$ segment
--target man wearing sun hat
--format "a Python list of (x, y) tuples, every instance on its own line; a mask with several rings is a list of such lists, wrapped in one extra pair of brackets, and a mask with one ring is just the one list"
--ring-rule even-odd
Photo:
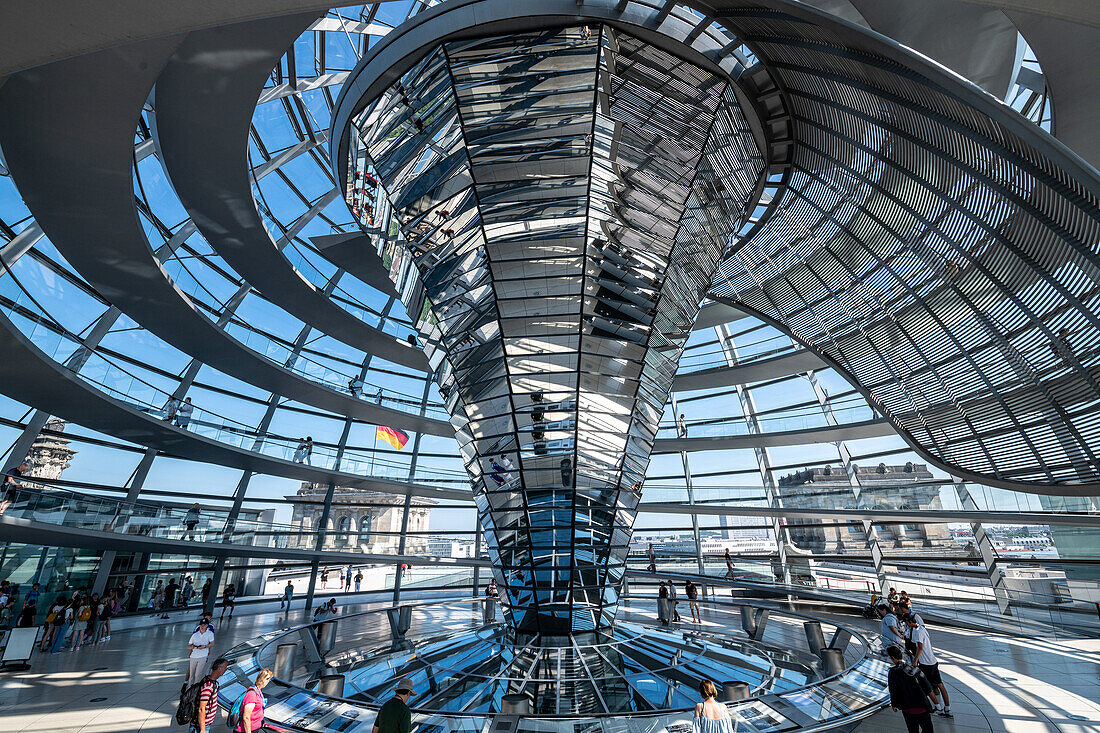
[(408, 678), (402, 678), (396, 684), (393, 697), (382, 705), (377, 715), (372, 733), (410, 733), (411, 725), (411, 713), (407, 703), (410, 697), (416, 694), (412, 680)]

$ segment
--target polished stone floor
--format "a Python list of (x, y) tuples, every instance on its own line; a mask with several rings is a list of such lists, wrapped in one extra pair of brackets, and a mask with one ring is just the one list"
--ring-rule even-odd
[[(185, 665), (185, 644), (194, 624), (174, 618), (160, 626), (115, 632), (110, 642), (72, 652), (35, 657), (31, 671), (0, 673), (0, 732), (47, 731), (54, 733), (144, 731), (180, 731), (173, 717)], [(972, 733), (991, 731), (1043, 731), (1073, 733), (1100, 733), (1100, 641), (1095, 639), (1046, 641), (1034, 638), (1015, 638), (944, 628), (932, 628), (932, 637), (952, 699), (953, 722), (935, 719), (936, 730)], [(305, 613), (296, 610), (288, 617), (280, 613), (241, 615), (218, 626), (215, 652), (266, 631), (305, 620)], [(900, 715), (886, 710), (859, 725), (857, 733), (905, 730)], [(835, 620), (871, 628), (869, 622), (847, 616)], [(714, 616), (704, 616), (703, 625), (715, 625)], [(346, 611), (366, 610), (369, 606), (354, 606)]]

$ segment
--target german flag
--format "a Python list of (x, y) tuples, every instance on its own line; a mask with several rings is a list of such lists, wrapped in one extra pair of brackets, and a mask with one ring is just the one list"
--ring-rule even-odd
[(408, 441), (408, 435), (403, 431), (389, 427), (383, 426), (378, 426), (376, 432), (376, 439), (381, 440), (386, 442), (396, 449), (401, 450)]

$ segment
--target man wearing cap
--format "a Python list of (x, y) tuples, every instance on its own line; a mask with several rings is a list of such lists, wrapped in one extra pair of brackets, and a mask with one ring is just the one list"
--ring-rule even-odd
[(372, 733), (410, 733), (411, 725), (411, 713), (407, 703), (409, 698), (415, 694), (413, 682), (408, 678), (402, 678), (397, 682), (393, 697), (381, 706), (376, 718)]

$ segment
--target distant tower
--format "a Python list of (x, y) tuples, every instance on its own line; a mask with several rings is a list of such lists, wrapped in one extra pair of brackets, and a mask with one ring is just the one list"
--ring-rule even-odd
[(60, 479), (63, 471), (70, 466), (71, 460), (77, 451), (69, 447), (69, 440), (60, 436), (46, 433), (63, 433), (66, 426), (64, 421), (55, 417), (51, 417), (33, 443), (27, 457), (30, 467), (26, 475), (27, 478), (38, 478), (52, 480)]

